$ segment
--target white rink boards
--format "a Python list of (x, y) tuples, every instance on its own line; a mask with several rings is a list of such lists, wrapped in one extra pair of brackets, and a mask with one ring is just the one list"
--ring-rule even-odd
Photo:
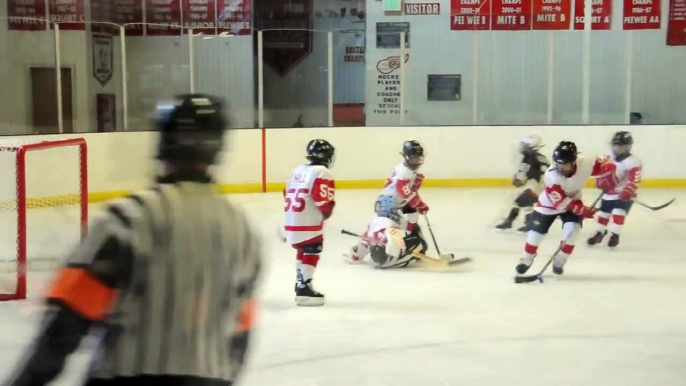
[[(678, 196), (672, 207), (653, 213), (635, 206), (627, 220), (619, 248), (611, 252), (604, 248), (589, 249), (584, 242), (594, 228), (594, 222), (586, 221), (579, 244), (565, 268), (565, 275), (555, 279), (550, 272), (545, 283), (513, 284), (514, 269), (523, 248), (524, 236), (516, 233), (499, 233), (491, 229), (513, 191), (509, 189), (423, 189), (421, 193), (432, 209), (429, 215), (442, 250), (475, 258), (471, 267), (454, 272), (433, 272), (414, 269), (386, 271), (347, 265), (341, 257), (355, 240), (338, 232), (343, 228), (361, 232), (372, 215), (377, 190), (338, 191), (336, 212), (327, 224), (323, 257), (315, 276), (315, 287), (327, 295), (327, 304), (321, 308), (297, 308), (293, 302), (294, 250), (277, 240), (275, 228), (282, 218), (281, 194), (232, 195), (230, 199), (242, 205), (263, 234), (268, 263), (262, 286), (259, 328), (242, 385), (319, 386), (368, 385), (380, 386), (449, 385), (519, 385), (536, 386), (563, 385), (606, 386), (682, 385), (686, 376), (686, 256), (686, 190), (640, 190), (638, 198), (655, 206)], [(29, 339), (37, 321), (35, 301), (0, 303), (0, 328), (7, 333), (0, 334), (0, 352), (4, 358), (0, 378), (4, 379)], [(58, 385), (73, 385), (83, 370), (90, 349), (87, 344)], [(533, 270), (538, 270), (558, 245), (560, 232), (555, 225), (543, 244)], [(596, 198), (594, 191), (585, 191), (585, 202)]]

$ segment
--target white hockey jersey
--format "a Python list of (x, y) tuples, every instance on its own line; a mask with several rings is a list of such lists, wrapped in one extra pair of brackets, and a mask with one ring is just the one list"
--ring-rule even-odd
[(579, 155), (576, 162), (576, 169), (574, 173), (571, 177), (566, 177), (559, 172), (554, 165), (547, 170), (544, 176), (544, 182), (545, 186), (543, 191), (539, 196), (538, 201), (534, 209), (538, 212), (544, 214), (559, 214), (565, 212), (569, 203), (574, 200), (581, 199), (581, 191), (584, 187), (587, 180), (592, 176), (598, 176), (601, 172), (601, 166), (604, 162), (608, 162), (607, 157), (598, 157), (586, 155)]
[(396, 207), (401, 207), (410, 204), (410, 206), (416, 206), (417, 203), (421, 202), (417, 192), (420, 188), (420, 184), (416, 183), (418, 174), (416, 170), (411, 169), (402, 162), (396, 166), (391, 174), (388, 178), (386, 183), (382, 191), (382, 195), (389, 195), (394, 197)]
[(331, 214), (334, 208), (335, 182), (330, 172), (326, 167), (319, 165), (301, 165), (294, 169), (284, 190), (285, 211), (285, 219), (284, 228), (287, 241), (292, 245), (315, 242), (323, 240), (323, 223)]
[(381, 267), (389, 267), (408, 261), (413, 257), (410, 255), (401, 257), (402, 252), (405, 250), (404, 238), (405, 232), (400, 229), (400, 225), (388, 218), (384, 217), (375, 216), (370, 223), (365, 234), (368, 245), (380, 245), (385, 247), (385, 251), (389, 258)]
[(618, 182), (614, 189), (609, 190), (603, 197), (604, 200), (615, 200), (619, 199), (619, 193), (631, 184), (634, 191), (636, 189), (641, 180), (642, 174), (642, 162), (637, 156), (631, 155), (621, 161), (617, 161), (617, 157), (612, 153), (608, 155), (610, 159), (617, 166), (616, 175)]

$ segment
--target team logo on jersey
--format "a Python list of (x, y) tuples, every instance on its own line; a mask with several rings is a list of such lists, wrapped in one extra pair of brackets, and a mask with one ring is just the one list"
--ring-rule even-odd
[[(389, 74), (396, 70), (396, 69), (400, 68), (400, 56), (390, 56), (389, 58), (383, 59), (378, 62), (376, 67), (379, 72), (383, 74)], [(405, 53), (404, 63), (407, 63), (409, 60), (409, 53)]]

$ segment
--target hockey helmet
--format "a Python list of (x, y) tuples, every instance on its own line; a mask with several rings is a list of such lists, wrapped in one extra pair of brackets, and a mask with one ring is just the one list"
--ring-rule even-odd
[(537, 151), (543, 147), (542, 138), (536, 134), (531, 134), (522, 138), (520, 142), (519, 149), (521, 153), (531, 153)]
[(213, 164), (217, 161), (217, 157), (223, 148), (223, 144), (226, 122), (223, 115), (221, 101), (214, 97), (203, 94), (184, 94), (176, 97), (174, 102), (168, 103), (158, 103), (156, 113), (156, 125), (160, 132), (156, 159), (172, 163), (183, 163), (196, 162), (208, 164)]
[[(414, 140), (409, 140), (404, 142), (401, 154), (405, 160), (405, 165), (409, 168), (413, 170), (417, 169), (423, 164), (424, 160), (424, 149), (418, 141)], [(413, 157), (418, 157), (416, 159)]]
[(317, 165), (321, 165), (329, 168), (333, 165), (335, 149), (332, 144), (325, 140), (321, 139), (314, 139), (309, 142), (306, 149), (306, 157), (312, 164)]
[(554, 162), (559, 165), (564, 164), (568, 164), (576, 162), (578, 153), (575, 143), (570, 141), (561, 141), (558, 145), (554, 150), (552, 157)]

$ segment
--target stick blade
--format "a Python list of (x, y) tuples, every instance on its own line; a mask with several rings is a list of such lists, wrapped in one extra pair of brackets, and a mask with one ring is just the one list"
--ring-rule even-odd
[(518, 284), (524, 283), (528, 283), (532, 282), (537, 281), (537, 280), (542, 282), (542, 280), (539, 274), (535, 275), (527, 276), (517, 276), (514, 278), (514, 282)]
[(673, 199), (666, 203), (662, 205), (652, 208), (650, 208), (654, 211), (660, 210), (665, 208), (672, 204), (676, 199), (677, 198), (673, 198)]
[(452, 260), (448, 263), (448, 266), (455, 266), (465, 264), (470, 262), (473, 260), (469, 257), (465, 257), (461, 258)]

